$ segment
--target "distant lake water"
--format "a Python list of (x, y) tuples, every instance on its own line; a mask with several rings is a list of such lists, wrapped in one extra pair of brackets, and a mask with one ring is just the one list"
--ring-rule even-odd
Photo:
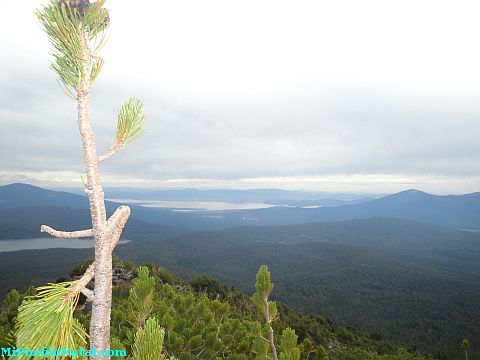
[(194, 211), (207, 210), (211, 211), (226, 210), (259, 209), (272, 207), (273, 205), (262, 203), (238, 203), (224, 202), (202, 201), (171, 201), (149, 200), (119, 199), (107, 199), (115, 202), (139, 205), (145, 207), (151, 207), (171, 209), (175, 211)]
[[(70, 239), (48, 238), (32, 238), (28, 239), (0, 240), (0, 252), (8, 252), (24, 250), (51, 249), (49, 248), (68, 248), (77, 249), (92, 248), (94, 247), (94, 243), (93, 239)], [(130, 240), (120, 240), (118, 244), (123, 244), (131, 242)]]

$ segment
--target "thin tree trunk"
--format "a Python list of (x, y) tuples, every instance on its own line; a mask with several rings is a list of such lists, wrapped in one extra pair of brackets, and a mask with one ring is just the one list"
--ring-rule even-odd
[(268, 302), (268, 297), (265, 297), (264, 299), (265, 305), (265, 307), (266, 321), (269, 327), (269, 341), (272, 353), (272, 356), (273, 360), (278, 360), (276, 348), (274, 341), (274, 334), (273, 329), (271, 325), (270, 314)]
[[(80, 31), (82, 55), (83, 72), (78, 90), (78, 124), (82, 140), (82, 147), (85, 165), (87, 181), (87, 192), (89, 200), (93, 232), (95, 243), (95, 284), (90, 327), (90, 346), (93, 354), (95, 349), (99, 352), (110, 347), (110, 324), (112, 277), (112, 259), (110, 242), (107, 232), (107, 223), (103, 189), (101, 185), (98, 163), (98, 159), (94, 135), (90, 125), (89, 114), (90, 73), (91, 59), (90, 52), (82, 29)], [(92, 355), (91, 359), (102, 359)]]

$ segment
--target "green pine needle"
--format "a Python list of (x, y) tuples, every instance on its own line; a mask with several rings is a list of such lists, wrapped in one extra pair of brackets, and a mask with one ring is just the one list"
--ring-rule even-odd
[(160, 326), (156, 318), (149, 318), (146, 323), (144, 328), (139, 328), (136, 333), (134, 343), (132, 347), (133, 353), (132, 360), (161, 360), (165, 358), (162, 352), (164, 336), (165, 332)]
[[(78, 299), (78, 294), (69, 301), (65, 301), (65, 297), (70, 291), (75, 282), (64, 282), (66, 283), (52, 284), (37, 288), (37, 295), (26, 299), (19, 308), (16, 327), (17, 348), (32, 349), (39, 349), (52, 347), (54, 349), (68, 348), (73, 349), (86, 346), (87, 333), (80, 323), (73, 316), (74, 309)], [(51, 357), (55, 360), (68, 358), (65, 356), (60, 355)], [(18, 359), (28, 359), (25, 354)]]
[[(80, 16), (76, 10), (70, 6), (70, 2), (60, 2), (56, 0), (51, 0), (49, 4), (35, 12), (51, 43), (51, 54), (53, 58), (51, 65), (52, 70), (56, 72), (62, 84), (62, 88), (67, 95), (75, 98), (74, 94), (77, 90), (81, 79), (87, 76), (93, 83), (102, 68), (103, 62), (96, 54), (104, 44), (106, 30), (109, 24), (108, 11), (103, 8), (104, 0), (99, 0), (89, 5), (84, 14)], [(85, 75), (81, 57), (82, 53), (82, 37), (86, 38), (87, 42), (91, 44), (93, 48), (90, 52), (90, 67)]]
[(56, 0), (52, 0), (48, 5), (44, 6), (42, 10), (37, 11), (36, 14), (48, 37), (52, 46), (52, 55), (54, 59), (50, 67), (58, 74), (61, 81), (66, 87), (70, 87), (76, 89), (79, 83), (79, 80), (82, 75), (82, 66), (80, 57), (81, 53), (80, 28), (80, 21), (74, 16), (72, 16), (72, 9), (63, 5), (60, 7)]
[(256, 277), (256, 288), (257, 292), (262, 298), (267, 297), (269, 296), (273, 289), (274, 285), (271, 281), (270, 278), (270, 273), (267, 266), (266, 265), (262, 265), (259, 270)]
[(144, 133), (142, 128), (145, 118), (143, 111), (143, 102), (139, 99), (134, 97), (124, 102), (119, 111), (118, 116), (116, 139), (116, 147), (120, 148), (135, 141)]
[(136, 328), (143, 327), (153, 308), (154, 302), (155, 278), (149, 276), (148, 267), (142, 266), (138, 268), (138, 273), (137, 278), (133, 280), (133, 286), (129, 292), (129, 302), (128, 321)]

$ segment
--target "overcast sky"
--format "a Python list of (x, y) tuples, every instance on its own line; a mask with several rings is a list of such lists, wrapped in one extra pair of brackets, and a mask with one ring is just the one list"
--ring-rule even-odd
[[(100, 153), (106, 151), (113, 142), (118, 107), (127, 97), (138, 96), (144, 100), (147, 116), (144, 136), (101, 166), (106, 185), (135, 186), (220, 188), (276, 188), (330, 191), (383, 193), (415, 188), (436, 193), (466, 193), (480, 190), (480, 29), (478, 1), (282, 1), (178, 0), (172, 1), (110, 0), (106, 3), (112, 21), (108, 42), (102, 53), (106, 64), (92, 91), (92, 120)], [(56, 82), (56, 76), (49, 68), (48, 42), (32, 12), (46, 1), (1, 1), (0, 18), (0, 184), (21, 181), (44, 185), (79, 185), (82, 163), (74, 102), (63, 95)]]

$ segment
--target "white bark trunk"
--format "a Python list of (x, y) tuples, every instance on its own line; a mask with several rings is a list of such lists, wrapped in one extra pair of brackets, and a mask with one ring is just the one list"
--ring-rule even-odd
[[(107, 222), (107, 232), (109, 240), (110, 251), (112, 252), (117, 244), (120, 237), (123, 229), (129, 217), (130, 213), (130, 208), (127, 206), (120, 206), (109, 219)], [(66, 297), (67, 301), (75, 297), (78, 292), (83, 290), (84, 287), (94, 278), (94, 274), (95, 262), (87, 268), (87, 269), (81, 279), (77, 280), (75, 285)]]
[[(81, 39), (83, 72), (78, 90), (78, 125), (82, 140), (82, 148), (86, 171), (88, 194), (95, 245), (95, 263), (94, 267), (95, 279), (94, 297), (90, 327), (90, 346), (93, 352), (94, 347), (98, 352), (110, 348), (110, 324), (112, 281), (112, 259), (110, 243), (107, 232), (107, 223), (103, 189), (101, 185), (98, 163), (98, 159), (94, 135), (90, 125), (89, 114), (90, 73), (91, 55), (82, 28), (80, 32)], [(91, 359), (98, 360), (103, 358), (92, 355)]]

